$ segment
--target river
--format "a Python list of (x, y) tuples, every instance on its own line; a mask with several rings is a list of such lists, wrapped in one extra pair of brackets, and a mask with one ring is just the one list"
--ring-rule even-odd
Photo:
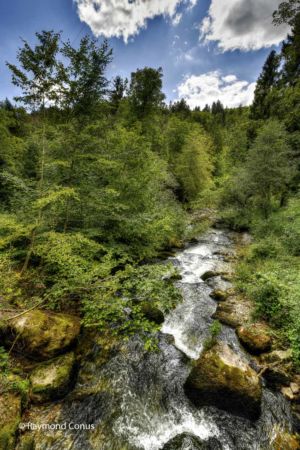
[[(224, 254), (234, 253), (234, 244), (233, 235), (226, 231), (212, 229), (202, 236), (197, 243), (177, 252), (176, 257), (170, 258), (177, 267), (182, 277), (177, 283), (182, 292), (183, 300), (166, 318), (159, 335), (159, 352), (146, 352), (143, 343), (137, 338), (131, 340), (104, 365), (100, 358), (101, 348), (96, 344), (80, 371), (77, 383), (73, 392), (55, 406), (41, 407), (34, 409), (35, 416), (51, 418), (61, 422), (88, 423), (94, 425), (95, 430), (70, 430), (39, 433), (36, 438), (37, 450), (63, 450), (67, 449), (84, 450), (160, 450), (171, 439), (184, 432), (197, 437), (207, 445), (202, 448), (214, 450), (219, 449), (229, 450), (234, 449), (243, 450), (268, 449), (270, 437), (274, 423), (289, 430), (291, 421), (289, 406), (282, 396), (263, 388), (262, 413), (260, 419), (255, 423), (212, 407), (195, 408), (184, 394), (183, 385), (191, 369), (191, 362), (200, 355), (205, 339), (210, 335), (210, 327), (217, 304), (210, 296), (212, 289), (211, 283), (202, 281), (201, 277), (207, 270), (230, 271), (230, 263), (225, 262)], [(240, 346), (233, 329), (223, 326), (219, 338), (227, 343), (248, 362), (249, 357)], [(219, 287), (226, 288), (230, 287), (230, 283), (218, 277), (213, 281)], [(199, 448), (191, 443), (175, 449), (191, 450)]]

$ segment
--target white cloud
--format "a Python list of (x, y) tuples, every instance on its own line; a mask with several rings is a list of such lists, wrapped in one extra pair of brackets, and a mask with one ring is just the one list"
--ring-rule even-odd
[(122, 37), (126, 43), (130, 36), (134, 36), (143, 28), (147, 27), (147, 20), (162, 15), (171, 19), (175, 25), (179, 23), (181, 17), (177, 10), (180, 5), (184, 5), (188, 7), (195, 5), (195, 0), (74, 0), (77, 4), (78, 14), (81, 21), (87, 23), (96, 37), (102, 35), (108, 38), (113, 37)]
[(217, 41), (219, 49), (223, 51), (239, 49), (244, 51), (255, 50), (265, 47), (269, 47), (282, 41), (286, 37), (289, 27), (285, 25), (275, 27), (272, 23), (272, 14), (282, 0), (225, 0), (212, 0), (207, 16), (203, 20), (200, 26), (201, 38), (206, 42), (213, 41)]
[(177, 26), (180, 22), (182, 18), (182, 13), (178, 13), (174, 15), (172, 19), (172, 22), (173, 26)]
[(251, 104), (253, 99), (255, 87), (256, 83), (250, 83), (246, 81), (240, 80), (234, 75), (222, 76), (222, 73), (218, 71), (214, 71), (204, 74), (198, 75), (193, 75), (185, 78), (185, 79), (177, 88), (178, 95), (179, 99), (184, 98), (192, 109), (198, 106), (202, 108), (207, 104), (211, 105), (215, 101), (220, 100), (226, 107), (237, 107), (240, 105), (246, 106)]

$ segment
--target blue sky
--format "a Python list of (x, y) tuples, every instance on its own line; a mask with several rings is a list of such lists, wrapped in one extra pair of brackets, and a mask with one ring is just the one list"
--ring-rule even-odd
[(11, 0), (1, 0), (0, 11), (0, 98), (11, 98), (17, 94), (16, 88), (11, 85), (9, 72), (4, 61), (15, 62), (17, 49), (21, 44), (20, 37), (34, 44), (34, 33), (43, 29), (63, 30), (63, 39), (70, 39), (75, 47), (84, 34), (93, 34), (101, 39), (107, 37), (114, 53), (114, 59), (108, 71), (109, 79), (118, 74), (129, 77), (132, 71), (145, 66), (162, 67), (164, 74), (164, 91), (169, 101), (184, 97), (192, 107), (197, 105), (202, 106), (219, 98), (230, 107), (250, 103), (253, 97), (254, 83), (271, 48), (277, 48), (287, 32), (287, 28), (275, 28), (272, 24), (271, 15), (280, 0), (226, 0), (226, 8), (223, 0)]

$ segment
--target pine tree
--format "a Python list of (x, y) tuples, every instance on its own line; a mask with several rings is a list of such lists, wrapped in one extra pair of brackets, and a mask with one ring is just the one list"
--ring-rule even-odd
[(270, 113), (270, 106), (268, 100), (268, 95), (276, 84), (279, 76), (278, 68), (279, 70), (280, 59), (275, 50), (273, 50), (269, 55), (263, 67), (261, 75), (258, 79), (255, 91), (253, 103), (251, 107), (251, 117), (254, 119), (265, 119), (269, 117)]
[(282, 56), (284, 60), (284, 64), (282, 74), (282, 79), (285, 85), (295, 85), (299, 81), (300, 73), (300, 13), (298, 13), (295, 18), (293, 25), (292, 31), (290, 35), (288, 35), (287, 40), (283, 43), (282, 52)]

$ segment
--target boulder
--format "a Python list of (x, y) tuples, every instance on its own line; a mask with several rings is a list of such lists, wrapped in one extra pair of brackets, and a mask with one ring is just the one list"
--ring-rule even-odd
[(222, 323), (229, 326), (235, 328), (242, 325), (250, 320), (253, 312), (253, 307), (252, 303), (248, 300), (244, 298), (236, 296), (232, 296), (225, 301), (218, 303), (217, 309), (213, 316), (214, 319), (218, 320)]
[(266, 352), (271, 348), (272, 339), (271, 339), (268, 327), (266, 325), (259, 323), (256, 323), (244, 326), (238, 328), (236, 332), (240, 341), (249, 352), (255, 355), (257, 355), (261, 353)]
[(75, 359), (75, 354), (72, 352), (65, 355), (61, 356), (42, 364), (39, 364), (33, 371), (30, 377), (31, 389), (30, 398), (35, 403), (41, 403), (57, 399), (63, 397), (68, 391), (72, 383), (72, 378), (74, 373)]
[(161, 310), (154, 305), (149, 302), (142, 303), (141, 310), (144, 315), (148, 320), (156, 323), (157, 324), (162, 324), (164, 321), (164, 315)]
[(194, 435), (187, 433), (183, 433), (176, 436), (165, 444), (162, 450), (181, 450), (185, 449), (192, 450), (222, 450), (222, 446), (216, 438), (210, 438), (205, 441), (200, 440), (199, 438)]
[(271, 363), (287, 363), (291, 362), (292, 358), (292, 351), (293, 350), (290, 349), (286, 350), (275, 350), (267, 354), (261, 356), (260, 358), (261, 362), (268, 364)]
[(4, 450), (14, 450), (15, 448), (16, 435), (21, 418), (21, 396), (14, 393), (7, 392), (0, 395), (0, 448)]
[(212, 278), (216, 277), (220, 275), (220, 272), (212, 270), (209, 270), (205, 272), (201, 277), (202, 280), (205, 281)]
[(39, 360), (47, 360), (65, 352), (73, 345), (80, 332), (80, 323), (79, 318), (65, 314), (57, 314), (40, 310), (32, 310), (25, 314), (10, 320), (5, 321), (1, 326), (1, 334), (5, 345), (9, 347), (14, 343), (14, 350), (18, 351), (27, 356)]
[(282, 386), (283, 385), (288, 387), (292, 380), (292, 373), (291, 375), (292, 365), (279, 365), (273, 366), (271, 365), (266, 367), (263, 371), (263, 376), (267, 383), (268, 387), (275, 389)]
[(185, 392), (192, 402), (197, 406), (211, 405), (231, 412), (238, 415), (252, 419), (257, 419), (260, 413), (262, 392), (260, 380), (256, 372), (237, 354), (226, 344), (222, 343), (218, 343), (210, 349), (204, 352), (196, 362), (185, 384)]
[(219, 302), (220, 301), (224, 301), (234, 294), (234, 290), (232, 289), (224, 290), (226, 291), (219, 289), (215, 289), (210, 295), (213, 299)]

